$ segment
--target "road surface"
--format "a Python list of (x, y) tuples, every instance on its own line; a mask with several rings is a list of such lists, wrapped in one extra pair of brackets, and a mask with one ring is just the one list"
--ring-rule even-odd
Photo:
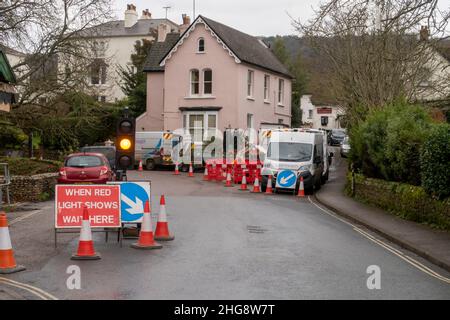
[[(186, 174), (175, 176), (169, 171), (130, 172), (129, 179), (150, 179), (152, 183), (152, 206), (155, 220), (159, 207), (159, 196), (165, 193), (170, 227), (175, 236), (175, 241), (164, 243), (163, 249), (155, 251), (140, 251), (130, 248), (131, 240), (125, 240), (122, 248), (114, 241), (105, 242), (102, 234), (94, 234), (96, 250), (102, 254), (102, 260), (76, 262), (69, 259), (78, 244), (76, 234), (61, 236), (56, 250), (53, 246), (53, 202), (42, 203), (37, 210), (14, 216), (13, 220), (29, 215), (13, 224), (10, 229), (18, 262), (27, 266), (27, 271), (4, 277), (39, 288), (59, 299), (450, 299), (450, 275), (443, 270), (398, 247), (358, 226), (352, 225), (320, 207), (311, 196), (300, 200), (289, 194), (265, 195), (242, 192), (236, 188), (224, 188), (222, 183), (203, 182), (201, 173), (197, 173), (195, 178), (188, 178)], [(0, 277), (0, 298), (39, 298), (31, 293), (2, 283)], [(81, 290), (69, 290), (66, 285), (67, 268), (72, 265), (80, 266), (81, 273)], [(367, 286), (369, 266), (379, 266), (381, 273), (380, 289), (369, 290)], [(422, 266), (408, 263), (402, 258), (403, 253), (437, 273), (442, 279), (421, 270)], [(335, 178), (335, 172), (340, 166), (341, 160), (337, 154), (330, 180)]]

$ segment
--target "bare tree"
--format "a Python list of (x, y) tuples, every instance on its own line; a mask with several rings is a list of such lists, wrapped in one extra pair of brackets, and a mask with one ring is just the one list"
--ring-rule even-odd
[(13, 107), (13, 112), (7, 116), (12, 123), (19, 126), (28, 134), (34, 131), (45, 131), (43, 119), (62, 117), (64, 112), (58, 103), (58, 96), (71, 91), (83, 91), (88, 85), (87, 81), (92, 64), (95, 63), (95, 53), (94, 42), (90, 40), (95, 36), (95, 27), (112, 19), (111, 0), (0, 0), (0, 41), (25, 53), (27, 57), (13, 67), (16, 74), (19, 97), (17, 102)]
[(365, 116), (367, 108), (380, 107), (399, 98), (405, 98), (411, 100), (417, 99), (424, 77), (428, 78), (434, 71), (430, 68), (439, 68), (443, 66), (429, 63), (436, 53), (434, 49), (439, 39), (444, 38), (448, 20), (448, 12), (443, 12), (439, 9), (437, 0), (330, 0), (316, 11), (314, 18), (308, 22), (294, 21), (295, 28), (308, 39), (328, 69), (327, 89), (333, 94), (336, 101), (346, 108), (348, 116), (357, 121)]

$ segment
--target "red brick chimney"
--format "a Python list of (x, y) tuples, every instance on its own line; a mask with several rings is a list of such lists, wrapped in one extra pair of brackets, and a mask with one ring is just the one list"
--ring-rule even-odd
[(180, 33), (184, 33), (189, 27), (191, 25), (191, 21), (190, 17), (186, 14), (182, 14), (182, 17), (183, 23), (180, 27)]
[(429, 30), (427, 26), (421, 26), (420, 35), (420, 40), (423, 41), (428, 41), (429, 37)]

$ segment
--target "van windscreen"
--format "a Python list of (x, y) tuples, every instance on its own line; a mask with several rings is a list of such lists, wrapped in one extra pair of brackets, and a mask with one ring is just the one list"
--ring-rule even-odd
[(267, 158), (271, 160), (283, 161), (298, 162), (309, 161), (312, 156), (312, 145), (303, 143), (279, 142), (270, 142), (267, 153)]

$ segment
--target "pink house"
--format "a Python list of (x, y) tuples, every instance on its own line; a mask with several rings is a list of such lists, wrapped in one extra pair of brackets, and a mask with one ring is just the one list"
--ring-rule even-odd
[(200, 128), (207, 132), (217, 129), (222, 131), (227, 128), (256, 129), (273, 126), (291, 126), (291, 76), (286, 68), (263, 42), (256, 38), (200, 15), (191, 25), (189, 17), (183, 15), (184, 23), (181, 27), (181, 35), (177, 33), (159, 34), (158, 40), (150, 50), (144, 70), (147, 74), (147, 111), (137, 119), (137, 130), (142, 131), (155, 131)]

